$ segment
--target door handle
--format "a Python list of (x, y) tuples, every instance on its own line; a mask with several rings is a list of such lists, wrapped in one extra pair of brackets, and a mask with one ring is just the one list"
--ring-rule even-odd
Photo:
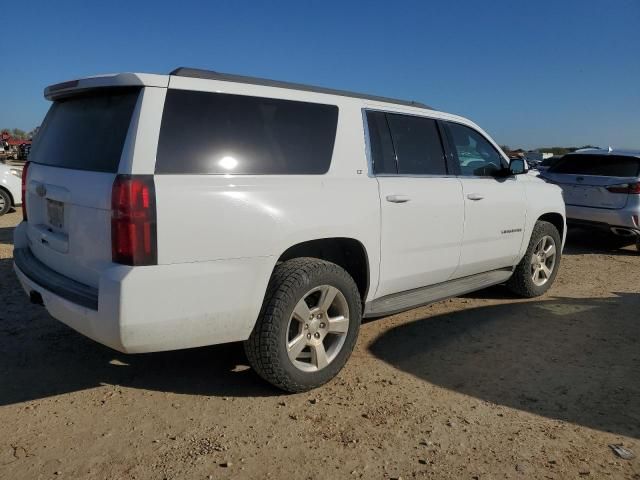
[(467, 199), (475, 201), (481, 200), (485, 197), (483, 195), (476, 193), (471, 193), (467, 195)]
[(387, 195), (386, 198), (387, 201), (393, 203), (405, 203), (409, 201), (410, 201), (410, 197), (406, 195)]

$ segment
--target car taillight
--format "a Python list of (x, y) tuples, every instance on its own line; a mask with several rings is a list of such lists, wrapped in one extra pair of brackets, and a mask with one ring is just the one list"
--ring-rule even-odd
[(632, 183), (613, 185), (606, 187), (607, 190), (612, 193), (635, 194), (640, 194), (640, 182), (635, 182), (637, 183)]
[(115, 180), (112, 189), (111, 235), (112, 239), (112, 262), (135, 266), (157, 264), (156, 212), (155, 203), (155, 189), (152, 175), (118, 175)]
[(27, 199), (26, 191), (27, 181), (28, 167), (29, 169), (30, 162), (26, 162), (23, 167), (21, 179), (21, 195), (23, 220), (26, 221), (28, 220), (26, 203)]

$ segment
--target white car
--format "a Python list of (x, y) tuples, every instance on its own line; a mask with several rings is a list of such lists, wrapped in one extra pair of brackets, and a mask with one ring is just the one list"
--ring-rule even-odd
[(32, 150), (25, 177), (26, 201), (25, 218), (15, 231), (15, 271), (33, 302), (44, 304), (51, 315), (90, 338), (125, 353), (148, 352), (243, 341), (250, 364), (264, 379), (287, 391), (303, 391), (324, 384), (340, 371), (354, 347), (362, 317), (380, 317), (503, 282), (524, 297), (540, 296), (551, 286), (558, 271), (565, 234), (565, 211), (560, 189), (527, 174), (523, 162), (509, 162), (494, 141), (473, 122), (417, 103), (268, 80), (182, 68), (165, 75), (127, 73), (76, 80), (48, 87), (44, 96), (53, 101)]
[(21, 184), (22, 168), (10, 166), (0, 163), (0, 216), (1, 216), (9, 212), (11, 208), (21, 205)]

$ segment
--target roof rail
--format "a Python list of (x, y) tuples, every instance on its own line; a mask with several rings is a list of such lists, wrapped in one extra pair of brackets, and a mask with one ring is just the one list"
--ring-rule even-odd
[(327, 94), (348, 97), (371, 100), (433, 110), (433, 108), (423, 103), (415, 101), (397, 99), (354, 92), (289, 82), (279, 81), (261, 78), (223, 73), (207, 70), (184, 67), (179, 67), (170, 72), (170, 75), (177, 76), (215, 80), (265, 86), (293, 89), (295, 90)]

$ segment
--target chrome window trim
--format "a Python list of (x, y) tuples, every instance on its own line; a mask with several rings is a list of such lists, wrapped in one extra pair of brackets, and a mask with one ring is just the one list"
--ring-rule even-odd
[(361, 110), (365, 139), (365, 152), (367, 160), (367, 167), (368, 171), (367, 176), (371, 178), (386, 177), (390, 177), (394, 178), (398, 177), (407, 178), (458, 178), (458, 176), (449, 174), (442, 175), (428, 174), (423, 175), (417, 174), (391, 174), (387, 173), (381, 174), (375, 174), (373, 170), (373, 162), (370, 141), (370, 135), (367, 118), (367, 112), (377, 112), (418, 117), (423, 118), (428, 118), (437, 121), (443, 121), (439, 117), (427, 115), (422, 115), (375, 108), (364, 107)]

